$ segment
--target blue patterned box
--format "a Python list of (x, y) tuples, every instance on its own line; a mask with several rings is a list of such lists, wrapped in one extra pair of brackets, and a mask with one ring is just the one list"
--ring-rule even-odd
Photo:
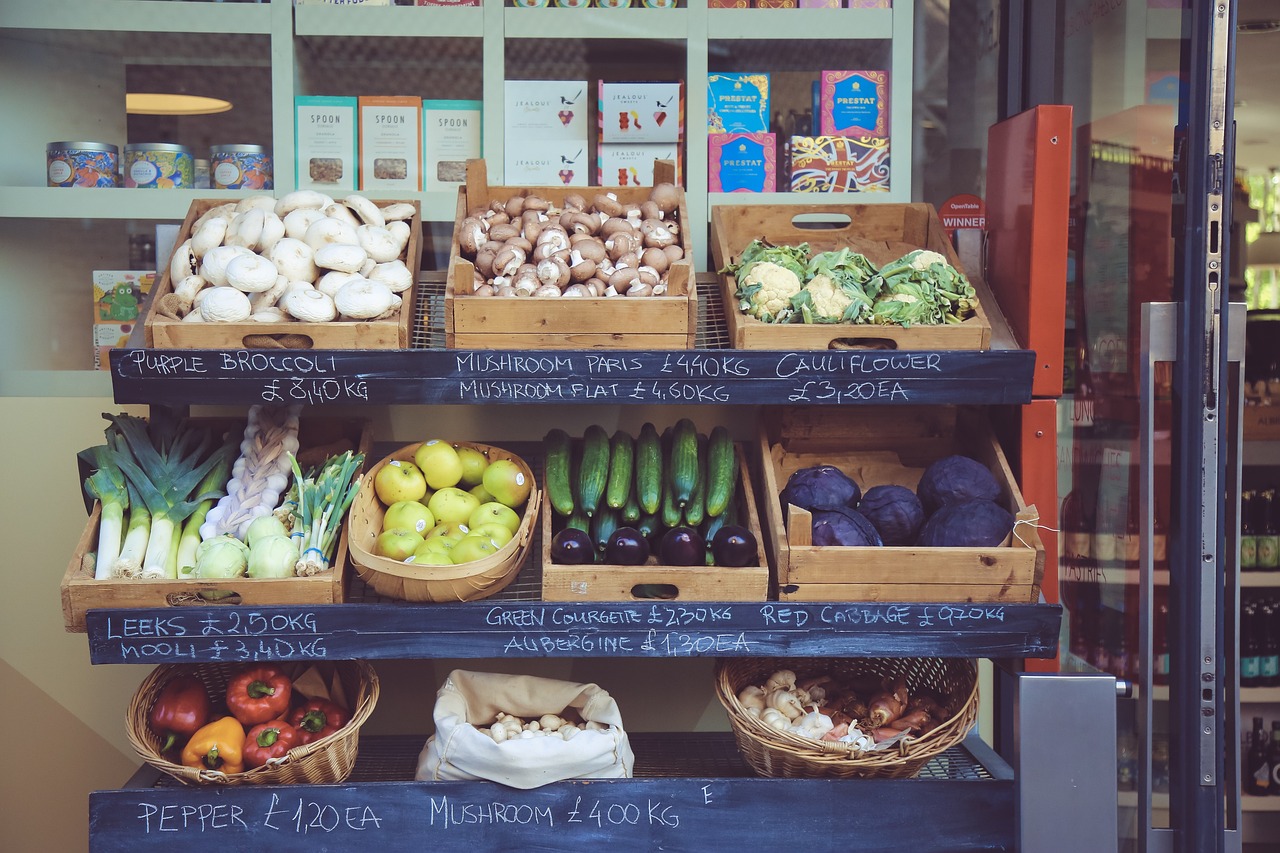
[(708, 133), (756, 133), (769, 131), (770, 79), (768, 73), (710, 73), (707, 78)]
[(709, 153), (708, 164), (710, 192), (774, 192), (776, 188), (776, 142), (774, 133), (743, 133), (721, 134), (715, 133), (708, 136)]
[(886, 192), (890, 190), (889, 173), (889, 140), (871, 137), (854, 138), (835, 136), (792, 136), (790, 140), (790, 191), (795, 192)]
[(821, 73), (819, 130), (822, 135), (856, 137), (869, 136), (888, 137), (889, 101), (889, 76), (887, 71), (827, 71)]

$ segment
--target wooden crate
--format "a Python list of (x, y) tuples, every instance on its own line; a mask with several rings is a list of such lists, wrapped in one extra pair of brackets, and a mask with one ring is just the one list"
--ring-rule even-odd
[(812, 546), (810, 513), (790, 506), (788, 519), (778, 496), (793, 471), (816, 464), (834, 464), (863, 487), (892, 483), (915, 489), (925, 466), (953, 452), (971, 456), (990, 468), (1003, 490), (1002, 505), (1020, 519), (1031, 521), (1036, 515), (1026, 505), (1002, 449), (983, 413), (950, 406), (863, 408), (856, 411), (815, 407), (763, 411), (758, 445), (762, 463), (766, 537), (775, 562), (780, 599), (815, 601), (973, 602), (1038, 602), (1046, 555), (1035, 525), (1019, 524), (1008, 541), (994, 548), (858, 547)]
[(768, 598), (769, 571), (764, 549), (764, 539), (745, 461), (746, 447), (739, 445), (738, 450), (741, 482), (739, 510), (757, 541), (757, 565), (742, 567), (681, 567), (660, 565), (652, 555), (646, 564), (638, 566), (596, 564), (582, 565), (563, 565), (552, 563), (550, 548), (553, 535), (563, 527), (562, 519), (554, 512), (549, 499), (544, 495), (542, 514), (542, 598), (546, 601), (651, 601), (632, 592), (639, 585), (664, 585), (677, 601), (764, 601)]
[[(65, 631), (84, 633), (86, 612), (91, 609), (112, 608), (163, 608), (184, 606), (239, 605), (255, 606), (342, 603), (345, 594), (347, 551), (347, 530), (343, 525), (331, 570), (313, 576), (278, 579), (191, 580), (139, 579), (96, 580), (84, 557), (96, 549), (101, 506), (96, 500), (61, 583), (61, 593)], [(370, 442), (368, 421), (333, 418), (305, 418), (300, 422), (299, 437), (303, 450), (346, 439), (367, 456)], [(218, 419), (209, 422), (238, 435), (243, 433), (245, 421)], [(200, 593), (228, 591), (234, 594), (212, 602), (201, 597)]]
[[(404, 349), (409, 347), (414, 313), (413, 307), (421, 261), (421, 212), (418, 200), (408, 200), (417, 209), (410, 223), (410, 235), (406, 250), (405, 262), (412, 274), (415, 284), (401, 294), (402, 302), (398, 317), (382, 320), (309, 323), (294, 321), (277, 324), (264, 324), (255, 322), (229, 323), (186, 323), (159, 315), (156, 308), (160, 298), (173, 291), (174, 285), (168, 272), (170, 264), (166, 262), (153, 290), (149, 309), (144, 322), (145, 346), (165, 349), (253, 349), (276, 348), (315, 349)], [(191, 236), (194, 222), (211, 208), (224, 204), (224, 200), (198, 199), (193, 201), (175, 244), (175, 250)], [(385, 206), (397, 202), (378, 200), (376, 204)]]
[[(461, 255), (457, 230), (469, 210), (517, 195), (535, 194), (559, 206), (570, 193), (612, 192), (624, 203), (647, 201), (651, 187), (588, 188), (566, 187), (521, 188), (489, 185), (484, 160), (470, 160), (467, 166), (467, 184), (459, 189), (455, 230), (451, 245), (445, 297), (446, 345), (451, 348), (548, 349), (627, 349), (672, 350), (693, 348), (697, 329), (697, 308), (688, 210), (682, 192), (678, 220), (684, 259), (670, 266), (667, 295), (643, 298), (556, 298), (552, 297), (496, 298), (472, 296), (475, 266)], [(654, 180), (674, 182), (674, 166), (668, 161), (657, 161)]]
[[(726, 268), (754, 239), (765, 238), (778, 245), (808, 243), (813, 252), (839, 249), (846, 246), (861, 253), (879, 267), (917, 249), (929, 249), (945, 256), (953, 268), (964, 270), (931, 204), (888, 204), (828, 205), (813, 209), (787, 205), (714, 206), (711, 214), (711, 235), (713, 258), (717, 271)], [(730, 340), (735, 349), (803, 350), (853, 348), (925, 350), (989, 350), (992, 327), (980, 300), (975, 315), (958, 324), (899, 326), (840, 324), (767, 324), (738, 310), (736, 277), (722, 273), (718, 278)]]

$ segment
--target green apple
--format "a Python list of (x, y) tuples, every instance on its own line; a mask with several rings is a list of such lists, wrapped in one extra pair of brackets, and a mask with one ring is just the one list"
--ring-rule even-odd
[(460, 446), (456, 450), (462, 465), (462, 474), (458, 485), (469, 489), (482, 483), (483, 470), (489, 465), (488, 457), (481, 451), (472, 447)]
[(494, 501), (494, 497), (488, 492), (482, 484), (469, 488), (469, 492), (477, 498), (481, 504)]
[(471, 515), (480, 504), (479, 499), (467, 492), (455, 487), (445, 487), (437, 490), (428, 503), (428, 507), (432, 513), (437, 523), (444, 522), (459, 524), (465, 524)]
[(488, 522), (495, 522), (507, 528), (510, 533), (514, 534), (521, 524), (521, 516), (515, 510), (503, 503), (494, 501), (479, 505), (468, 518), (468, 526), (474, 529)]
[(412, 555), (425, 542), (422, 535), (411, 530), (401, 529), (392, 529), (381, 532), (375, 541), (376, 553), (380, 556), (402, 562)]
[(462, 538), (462, 534), (456, 538), (440, 535), (427, 537), (416, 553), (426, 550), (443, 554), (447, 554), (454, 546), (458, 540)]
[(435, 526), (435, 519), (428, 507), (418, 501), (410, 501), (406, 500), (397, 502), (388, 507), (383, 520), (383, 530), (402, 529), (412, 530), (422, 535)]
[(437, 525), (424, 535), (426, 542), (436, 538), (443, 538), (455, 542), (462, 538), (470, 532), (469, 527), (464, 524), (460, 524), (445, 522)]
[(422, 443), (414, 453), (414, 462), (422, 471), (429, 487), (436, 490), (457, 485), (462, 478), (463, 466), (456, 449), (448, 443), (438, 439), (432, 439)]
[(511, 507), (522, 506), (530, 493), (532, 484), (519, 465), (510, 460), (499, 459), (493, 461), (485, 470), (483, 476), (483, 485), (493, 496), (495, 500)]
[(432, 540), (420, 547), (415, 552), (406, 562), (417, 565), (425, 565), (444, 566), (453, 564), (448, 549), (428, 548), (429, 542), (433, 541), (438, 542), (445, 540)]
[(380, 468), (374, 478), (375, 493), (381, 502), (388, 506), (401, 501), (418, 501), (426, 494), (427, 483), (420, 469), (412, 461), (392, 460)]
[(513, 538), (514, 533), (502, 524), (497, 522), (487, 522), (472, 526), (469, 535), (483, 535), (491, 539), (497, 547), (502, 548)]
[(454, 547), (449, 553), (454, 564), (466, 563), (481, 559), (496, 553), (499, 549), (489, 537), (483, 535), (469, 534), (458, 541)]

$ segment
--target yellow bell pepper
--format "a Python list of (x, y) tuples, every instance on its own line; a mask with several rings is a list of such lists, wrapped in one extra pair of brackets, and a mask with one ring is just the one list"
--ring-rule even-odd
[(194, 733), (183, 750), (181, 758), (182, 765), (202, 770), (216, 770), (226, 773), (244, 772), (243, 752), (246, 736), (243, 724), (233, 716), (226, 716), (206, 724)]

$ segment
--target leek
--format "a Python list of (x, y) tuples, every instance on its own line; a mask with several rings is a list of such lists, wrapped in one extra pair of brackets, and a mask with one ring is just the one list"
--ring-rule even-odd
[(297, 506), (292, 536), (297, 539), (301, 556), (297, 564), (296, 575), (311, 576), (327, 570), (333, 557), (340, 525), (358, 490), (360, 477), (356, 475), (365, 460), (363, 454), (347, 452), (327, 459), (321, 469), (311, 477), (304, 476), (293, 453), (288, 454), (297, 486)]
[(177, 577), (192, 577), (196, 563), (196, 551), (202, 540), (200, 529), (209, 513), (215, 505), (216, 500), (224, 495), (230, 472), (232, 446), (228, 445), (224, 450), (219, 462), (210, 471), (197, 489), (201, 494), (213, 494), (201, 501), (184, 524), (179, 542), (175, 565)]
[(222, 490), (205, 482), (211, 471), (225, 463), (234, 448), (229, 444), (208, 453), (212, 436), (207, 431), (188, 427), (161, 410), (153, 413), (151, 424), (130, 415), (107, 416), (126, 443), (131, 454), (116, 454), (117, 463), (151, 514), (151, 529), (140, 575), (144, 578), (177, 578), (177, 543), (174, 531), (205, 501), (218, 498)]
[(109, 579), (121, 549), (124, 513), (129, 504), (129, 496), (124, 475), (116, 463), (116, 454), (107, 444), (83, 450), (79, 456), (95, 470), (84, 482), (85, 491), (101, 503), (98, 544), (95, 560), (95, 578), (99, 580)]
[(140, 572), (150, 533), (150, 512), (131, 487), (130, 492), (131, 503), (128, 529), (120, 553), (111, 570), (111, 577), (137, 577)]

